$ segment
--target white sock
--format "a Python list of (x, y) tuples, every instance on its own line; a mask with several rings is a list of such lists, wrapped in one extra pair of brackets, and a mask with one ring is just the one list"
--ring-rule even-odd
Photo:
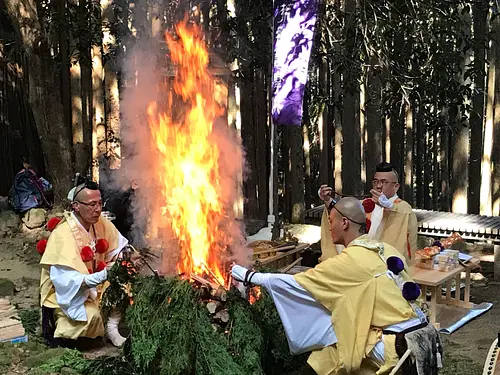
[(119, 323), (121, 319), (121, 316), (119, 312), (113, 310), (110, 314), (106, 327), (107, 336), (115, 347), (120, 347), (123, 345), (126, 340), (127, 339), (119, 334), (118, 327)]

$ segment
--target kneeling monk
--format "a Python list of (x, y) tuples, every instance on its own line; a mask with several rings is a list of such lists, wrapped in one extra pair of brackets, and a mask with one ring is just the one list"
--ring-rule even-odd
[(312, 351), (308, 363), (319, 375), (348, 374), (388, 374), (409, 349), (411, 354), (403, 366), (403, 374), (434, 375), (440, 366), (442, 350), (438, 333), (414, 302), (420, 296), (420, 289), (408, 276), (403, 255), (392, 246), (371, 239), (365, 235), (366, 216), (361, 202), (353, 198), (343, 198), (336, 204), (330, 206), (329, 220), (331, 236), (334, 243), (346, 246), (339, 255), (322, 262), (314, 268), (295, 275), (255, 273), (239, 266), (233, 266), (232, 275), (235, 280), (264, 286), (272, 297), (282, 321), (292, 353)]
[(65, 218), (59, 223), (50, 236), (40, 262), (42, 267), (41, 276), (41, 300), (44, 336), (49, 345), (58, 345), (62, 338), (74, 340), (80, 337), (94, 338), (105, 335), (103, 319), (100, 312), (98, 294), (99, 286), (107, 280), (107, 270), (120, 252), (129, 243), (108, 219), (101, 216), (102, 208), (101, 194), (96, 183), (87, 182), (71, 190), (69, 198), (72, 202), (72, 212), (65, 213)]

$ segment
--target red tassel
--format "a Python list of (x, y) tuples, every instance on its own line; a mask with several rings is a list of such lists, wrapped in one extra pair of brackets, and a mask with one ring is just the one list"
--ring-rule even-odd
[(48, 240), (47, 239), (43, 239), (37, 242), (36, 248), (37, 252), (41, 255), (43, 255), (46, 249), (47, 244)]
[(99, 272), (105, 269), (107, 265), (106, 264), (106, 263), (102, 261), (98, 263), (96, 268), (96, 272)]
[(375, 203), (373, 199), (371, 198), (367, 198), (363, 200), (362, 204), (365, 210), (365, 213), (370, 213), (374, 210), (375, 206)]
[(86, 246), (82, 248), (81, 253), (81, 257), (84, 262), (88, 262), (94, 259), (94, 254), (92, 250), (89, 246)]
[(48, 231), (52, 232), (57, 226), (61, 221), (62, 219), (57, 217), (53, 217), (47, 222), (46, 227)]
[(366, 221), (366, 233), (368, 233), (371, 227), (371, 220), (367, 218)]
[(100, 254), (103, 254), (107, 252), (109, 248), (109, 243), (104, 239), (98, 239), (95, 248), (96, 248), (96, 252)]

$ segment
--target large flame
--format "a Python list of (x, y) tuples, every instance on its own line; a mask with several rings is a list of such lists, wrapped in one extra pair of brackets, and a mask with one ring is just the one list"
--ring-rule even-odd
[[(181, 259), (177, 266), (178, 273), (188, 276), (197, 275), (223, 286), (226, 281), (224, 267), (221, 263), (222, 255), (226, 250), (229, 241), (219, 229), (225, 215), (225, 208), (221, 196), (220, 155), (216, 142), (211, 138), (214, 120), (223, 113), (223, 109), (217, 103), (214, 98), (214, 81), (208, 71), (209, 56), (201, 36), (201, 32), (196, 26), (181, 22), (176, 27), (178, 39), (167, 34), (166, 38), (171, 60), (177, 67), (173, 89), (179, 98), (174, 109), (172, 95), (169, 96), (165, 111), (161, 111), (156, 103), (151, 103), (148, 108), (148, 122), (159, 156), (159, 176), (164, 203), (163, 214), (168, 217), (181, 249)], [(181, 119), (173, 116), (173, 109), (178, 110), (179, 105), (183, 106)]]

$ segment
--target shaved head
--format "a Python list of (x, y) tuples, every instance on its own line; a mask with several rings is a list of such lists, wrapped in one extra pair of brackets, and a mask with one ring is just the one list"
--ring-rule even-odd
[(339, 200), (332, 208), (329, 215), (331, 237), (334, 244), (340, 244), (347, 246), (350, 242), (364, 233), (366, 222), (366, 216), (365, 211), (361, 203), (358, 199), (350, 197), (346, 197)]
[(350, 197), (346, 197), (339, 200), (335, 207), (338, 211), (337, 210), (337, 214), (341, 213), (349, 219), (354, 222), (361, 223), (366, 223), (366, 214), (361, 202), (358, 199)]

